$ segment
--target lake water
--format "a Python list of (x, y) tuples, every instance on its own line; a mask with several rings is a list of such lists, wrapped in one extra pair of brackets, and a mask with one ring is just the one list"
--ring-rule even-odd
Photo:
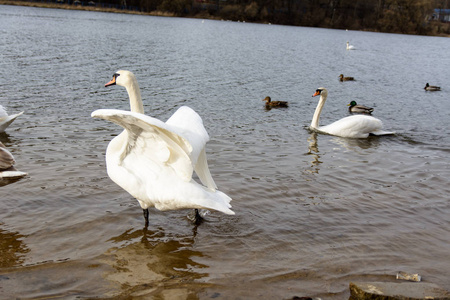
[[(128, 297), (143, 299), (286, 299), (296, 296), (312, 296), (324, 299), (347, 299), (349, 281), (393, 281), (397, 271), (419, 273), (424, 281), (450, 288), (450, 125), (450, 39), (444, 38), (215, 21), (6, 6), (0, 6), (0, 103), (11, 113), (25, 111), (0, 137), (15, 157), (17, 168), (30, 174), (24, 179), (0, 186), (0, 298), (54, 299)], [(120, 68), (134, 72), (139, 82), (147, 114), (165, 120), (181, 105), (189, 105), (201, 115), (211, 138), (207, 150), (210, 169), (220, 190), (231, 196), (235, 217), (212, 211), (202, 225), (194, 227), (186, 217), (189, 211), (161, 212), (151, 209), (149, 226), (145, 229), (142, 211), (136, 200), (108, 179), (104, 159), (107, 143), (122, 130), (112, 123), (90, 118), (91, 111), (102, 108), (130, 109), (124, 87), (103, 87)], [(348, 115), (346, 104), (352, 100), (375, 108), (373, 115), (383, 121), (386, 130), (396, 131), (396, 135), (358, 140), (311, 133), (307, 130), (319, 97), (311, 98), (317, 87), (326, 87), (330, 93), (320, 121), (323, 125)], [(291, 103), (289, 108), (266, 110), (261, 100), (268, 96)], [(424, 92), (426, 83), (443, 86), (440, 92)], [(355, 82), (338, 82), (340, 73), (357, 78)], [(346, 51), (347, 40), (357, 49)]]

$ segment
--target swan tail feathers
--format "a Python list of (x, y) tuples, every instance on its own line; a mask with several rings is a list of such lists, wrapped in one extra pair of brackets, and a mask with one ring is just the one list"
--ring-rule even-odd
[(379, 136), (386, 135), (393, 135), (396, 133), (394, 132), (380, 130), (376, 130), (378, 131), (374, 131), (369, 134), (372, 135)]
[(232, 199), (227, 195), (224, 193), (220, 191), (215, 191), (214, 194), (213, 201), (209, 200), (210, 201), (205, 201), (205, 203), (201, 203), (203, 201), (200, 201), (201, 209), (202, 208), (211, 209), (216, 210), (229, 215), (235, 215), (235, 212), (231, 210), (231, 205), (230, 203)]
[(230, 202), (232, 199), (224, 193), (219, 191), (212, 192), (204, 187), (201, 187), (202, 191), (201, 194), (193, 195), (185, 195), (185, 197), (175, 197), (170, 200), (167, 199), (159, 201), (155, 201), (152, 206), (159, 210), (164, 211), (178, 209), (194, 209), (192, 208), (200, 209), (215, 210), (227, 214), (232, 215), (236, 214), (230, 209), (231, 207)]

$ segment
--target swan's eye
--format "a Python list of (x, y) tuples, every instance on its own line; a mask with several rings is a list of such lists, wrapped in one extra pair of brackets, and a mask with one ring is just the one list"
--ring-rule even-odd
[(320, 94), (322, 90), (318, 89), (317, 88), (316, 93), (319, 93)]

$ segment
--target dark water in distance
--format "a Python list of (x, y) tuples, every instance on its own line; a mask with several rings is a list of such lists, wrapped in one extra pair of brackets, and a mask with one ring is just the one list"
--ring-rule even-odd
[[(16, 158), (18, 169), (29, 173), (28, 178), (0, 187), (0, 298), (27, 298), (60, 299), (123, 296), (146, 299), (283, 299), (306, 295), (330, 299), (347, 299), (349, 281), (393, 280), (398, 270), (420, 274), (424, 280), (449, 289), (450, 251), (450, 182), (449, 155), (450, 79), (449, 38), (442, 38), (215, 21), (4, 6), (0, 6), (0, 103), (11, 113), (25, 111), (0, 138)], [(146, 114), (165, 120), (181, 105), (188, 105), (200, 114), (211, 137), (207, 150), (210, 169), (220, 190), (231, 196), (235, 217), (212, 212), (206, 222), (195, 228), (186, 218), (188, 211), (160, 212), (151, 209), (150, 226), (145, 229), (141, 210), (136, 200), (112, 182), (106, 174), (104, 155), (108, 142), (121, 131), (116, 125), (89, 117), (91, 112), (100, 108), (130, 109), (126, 92), (122, 87), (103, 88), (117, 69), (133, 70), (140, 83)], [(375, 108), (374, 115), (397, 135), (359, 140), (312, 134), (307, 130), (318, 100), (310, 96), (322, 85), (330, 91), (320, 122), (324, 125), (347, 115), (347, 104), (352, 100)], [(290, 102), (290, 108), (265, 110), (261, 100), (266, 96)], [(433, 93), (422, 90), (426, 82), (442, 86), (442, 91)], [(357, 78), (356, 82), (337, 82), (340, 73)], [(345, 51), (346, 41), (358, 49)]]

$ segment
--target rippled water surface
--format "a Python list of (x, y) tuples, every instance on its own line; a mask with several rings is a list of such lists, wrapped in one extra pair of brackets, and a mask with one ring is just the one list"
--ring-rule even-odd
[[(449, 38), (442, 38), (215, 21), (4, 6), (0, 6), (0, 103), (11, 113), (25, 111), (0, 138), (16, 158), (16, 167), (30, 175), (16, 182), (2, 182), (0, 189), (0, 298), (77, 298), (125, 296), (161, 299), (283, 299), (307, 295), (330, 299), (347, 299), (350, 281), (391, 280), (399, 270), (421, 274), (425, 281), (449, 288), (450, 252), (450, 163), (450, 81)], [(142, 212), (136, 200), (112, 182), (106, 174), (104, 155), (108, 142), (122, 130), (117, 125), (89, 117), (91, 112), (100, 108), (129, 109), (128, 96), (122, 87), (103, 87), (117, 69), (133, 70), (140, 83), (146, 114), (165, 120), (181, 105), (189, 105), (200, 114), (211, 137), (207, 150), (210, 168), (219, 189), (231, 196), (235, 217), (213, 212), (196, 228), (186, 217), (188, 211), (159, 212), (151, 209), (150, 226), (145, 229)], [(348, 115), (346, 104), (353, 100), (375, 108), (374, 115), (383, 121), (386, 129), (396, 131), (397, 135), (356, 140), (311, 133), (307, 130), (318, 99), (310, 96), (322, 85), (330, 91), (321, 119), (323, 125)], [(265, 109), (261, 100), (266, 96), (291, 103), (288, 109)], [(424, 92), (425, 83), (442, 86), (442, 92)], [(355, 76), (356, 82), (338, 82), (338, 75)], [(346, 52), (347, 40), (357, 48)]]

